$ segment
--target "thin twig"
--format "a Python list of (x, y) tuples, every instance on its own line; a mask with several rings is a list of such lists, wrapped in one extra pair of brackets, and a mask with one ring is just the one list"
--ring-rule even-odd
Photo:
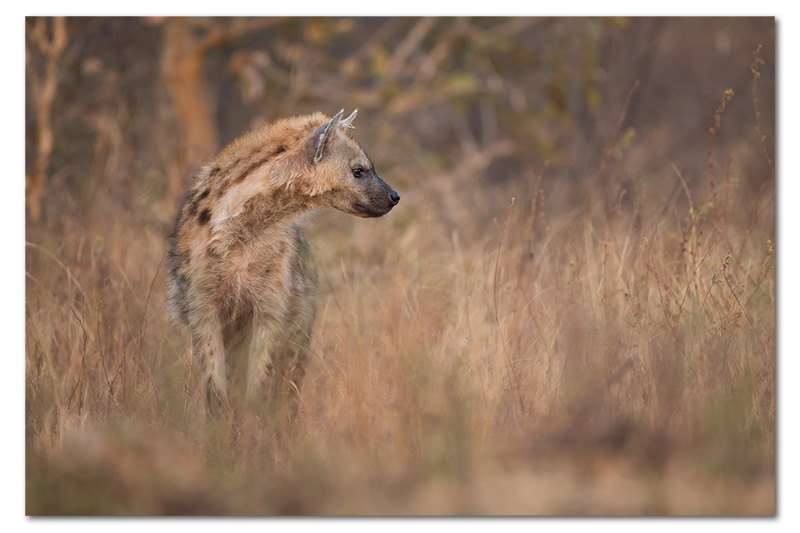
[(511, 210), (516, 200), (512, 197), (511, 202), (507, 210), (502, 232), (500, 238), (496, 255), (496, 261), (494, 273), (493, 291), (494, 313), (495, 321), (497, 325), (503, 351), (508, 369), (509, 378), (512, 383), (512, 387), (516, 390), (517, 396), (522, 412), (525, 413), (525, 407), (522, 398), (518, 378), (514, 371), (512, 362), (506, 348), (506, 344), (499, 318), (497, 298), (497, 291), (500, 251)]
[(713, 176), (713, 168), (715, 164), (712, 158), (712, 151), (713, 143), (717, 130), (720, 126), (722, 113), (725, 111), (727, 103), (734, 95), (733, 90), (727, 89), (724, 93), (720, 105), (715, 109), (714, 118), (714, 122), (713, 126), (709, 127), (709, 137), (707, 153), (707, 173), (713, 198), (713, 208), (718, 221), (722, 226), (722, 220), (719, 212), (717, 195), (715, 182)]
[[(629, 91), (614, 130), (609, 140), (603, 150), (603, 154), (597, 172), (594, 176), (592, 181), (598, 182), (604, 177), (606, 166), (612, 152), (611, 148), (615, 144), (621, 130), (624, 121), (626, 117), (633, 97), (640, 84), (639, 80), (636, 80)], [(604, 197), (606, 197), (606, 207), (608, 203), (607, 193), (604, 190)]]
[(80, 290), (82, 297), (85, 297), (85, 291), (81, 285), (74, 276), (69, 268), (54, 254), (40, 245), (27, 241), (26, 240), (25, 245), (32, 248), (40, 251), (55, 261), (67, 275), (68, 279)]
[(765, 141), (766, 137), (761, 128), (759, 104), (759, 100), (757, 96), (757, 82), (760, 77), (759, 64), (764, 64), (764, 61), (760, 57), (759, 53), (762, 47), (760, 44), (754, 52), (754, 62), (751, 68), (754, 76), (753, 79), (753, 101), (756, 123), (756, 130), (758, 134), (762, 150), (769, 167), (772, 179), (774, 184), (775, 178), (775, 173), (771, 158), (769, 156)]
[[(689, 282), (688, 282), (682, 299), (679, 305), (677, 316), (678, 321), (682, 314), (682, 308), (687, 297), (689, 290), (697, 272), (699, 268), (705, 261), (711, 249), (710, 245), (703, 257), (696, 265), (690, 278)], [(713, 243), (713, 236), (711, 240)]]
[(756, 331), (755, 325), (752, 319), (745, 309), (735, 292), (731, 284), (727, 269), (727, 264), (723, 262), (723, 276), (726, 285), (732, 294), (742, 313), (748, 321), (755, 337), (756, 337), (768, 361), (769, 361), (769, 353), (768, 353), (765, 345)]
[(670, 318), (669, 313), (662, 289), (660, 279), (656, 267), (654, 257), (649, 242), (645, 237), (645, 245), (650, 258), (653, 272), (656, 278), (657, 287), (665, 320), (675, 340), (676, 345), (684, 357), (686, 357), (686, 353), (682, 343), (681, 343), (676, 330)]
[(103, 303), (103, 293), (101, 287), (100, 292), (100, 300), (98, 304), (98, 308), (96, 324), (97, 340), (97, 344), (100, 354), (100, 360), (104, 377), (109, 388), (110, 397), (113, 399), (114, 393), (113, 384), (108, 375), (105, 362), (105, 353), (103, 347), (103, 343), (101, 335), (101, 323)]

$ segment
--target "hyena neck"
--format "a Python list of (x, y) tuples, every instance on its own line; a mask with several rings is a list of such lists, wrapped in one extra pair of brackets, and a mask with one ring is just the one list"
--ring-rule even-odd
[[(202, 221), (209, 220), (212, 233), (219, 234), (231, 233), (240, 244), (252, 239), (276, 237), (275, 232), (287, 232), (307, 212), (321, 203), (322, 199), (315, 196), (310, 180), (314, 179), (303, 149), (305, 139), (317, 120), (325, 117), (321, 116), (304, 122), (300, 128), (283, 126), (279, 123), (244, 135), (224, 149), (202, 169), (194, 197), (204, 202), (213, 202)], [(204, 206), (197, 204), (196, 211), (201, 214)]]
[(279, 187), (256, 191), (244, 200), (240, 211), (233, 219), (234, 227), (256, 238), (260, 233), (272, 230), (277, 231), (287, 229), (297, 222), (314, 206), (303, 197), (299, 197), (287, 188)]
[(287, 223), (310, 208), (307, 201), (295, 189), (305, 169), (296, 162), (297, 157), (281, 145), (266, 149), (262, 146), (242, 146), (240, 140), (237, 149), (233, 154), (227, 148), (202, 169), (199, 182), (196, 188), (198, 196), (209, 196), (219, 211), (219, 217), (214, 217), (211, 221), (223, 225), (240, 218), (240, 223), (249, 224), (261, 221), (270, 224)]

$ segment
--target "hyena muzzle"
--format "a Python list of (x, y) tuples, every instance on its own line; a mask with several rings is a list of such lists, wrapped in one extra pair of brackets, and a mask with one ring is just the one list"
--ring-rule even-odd
[(235, 381), (235, 368), (243, 369), (245, 399), (274, 399), (298, 395), (316, 312), (317, 276), (311, 251), (297, 224), (302, 215), (317, 207), (329, 206), (360, 217), (381, 217), (399, 203), (400, 195), (376, 174), (373, 163), (349, 133), (356, 111), (345, 120), (341, 111), (331, 119), (320, 113), (281, 120), (238, 138), (203, 166), (177, 214), (168, 252), (169, 302), (174, 314), (190, 326), (195, 374), (209, 410), (230, 412), (229, 381)]

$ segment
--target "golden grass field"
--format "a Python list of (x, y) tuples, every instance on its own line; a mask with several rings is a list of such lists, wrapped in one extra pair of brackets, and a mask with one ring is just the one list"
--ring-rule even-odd
[[(698, 110), (705, 125), (678, 163), (658, 151), (657, 145), (689, 133), (674, 129), (612, 128), (627, 110), (625, 97), (606, 103), (613, 110), (605, 148), (572, 179), (543, 161), (507, 171), (516, 174), (490, 187), (482, 174), (494, 164), (486, 151), (452, 164), (403, 160), (368, 121), (381, 122), (379, 112), (360, 113), (355, 135), (371, 154), (380, 175), (403, 195), (400, 204), (384, 219), (362, 220), (329, 210), (319, 212), (304, 223), (320, 274), (319, 310), (297, 420), (239, 409), (232, 421), (197, 425), (200, 398), (192, 378), (188, 329), (170, 321), (165, 308), (165, 229), (178, 206), (156, 195), (149, 219), (136, 209), (121, 209), (101, 188), (81, 216), (54, 216), (47, 222), (28, 221), (26, 229), (25, 492), (27, 515), (772, 515), (775, 511), (775, 182), (771, 152), (751, 132), (773, 130), (756, 122), (760, 102), (754, 93), (726, 95), (724, 81), (711, 103)], [(493, 144), (500, 155), (527, 154), (524, 143)], [(725, 122), (733, 105), (744, 109), (742, 122)], [(741, 58), (746, 72), (753, 56)]]

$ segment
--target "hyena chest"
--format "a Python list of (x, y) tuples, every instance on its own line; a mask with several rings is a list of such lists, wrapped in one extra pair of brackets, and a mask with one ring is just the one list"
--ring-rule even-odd
[(286, 310), (289, 282), (291, 276), (288, 244), (282, 239), (274, 239), (264, 243), (258, 239), (243, 245), (233, 246), (215, 257), (209, 257), (207, 271), (213, 282), (214, 291), (223, 321), (238, 321), (253, 314), (279, 316)]

